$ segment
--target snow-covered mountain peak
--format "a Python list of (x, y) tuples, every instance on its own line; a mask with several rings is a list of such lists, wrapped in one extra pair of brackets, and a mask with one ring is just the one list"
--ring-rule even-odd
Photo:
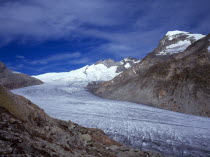
[(110, 80), (119, 74), (119, 73), (116, 72), (117, 66), (112, 66), (108, 68), (108, 67), (103, 64), (92, 64), (94, 65), (86, 66), (85, 66), (79, 69), (70, 71), (68, 72), (50, 73), (34, 76), (35, 77), (43, 81), (44, 82), (62, 82), (79, 81), (88, 81), (86, 82), (95, 81), (106, 81)]
[(94, 81), (107, 81), (112, 79), (119, 74), (125, 70), (131, 67), (135, 64), (139, 62), (140, 61), (134, 58), (126, 58), (119, 62), (115, 62), (114, 60), (110, 59), (105, 60), (101, 60), (91, 65), (87, 65), (79, 69), (70, 71), (69, 72), (49, 73), (44, 74), (35, 76), (33, 76), (43, 81), (44, 82), (60, 82), (79, 81), (85, 81), (89, 82)]
[(204, 37), (205, 37), (205, 35), (199, 34), (194, 34), (189, 32), (174, 30), (176, 31), (168, 31), (166, 35), (168, 38), (168, 40), (172, 40), (178, 37), (183, 36), (188, 36), (185, 38), (190, 39), (190, 38), (193, 39), (198, 40)]
[(204, 37), (205, 37), (205, 35), (199, 34), (194, 34), (189, 32), (174, 30), (176, 31), (168, 31), (166, 35), (164, 37), (160, 42), (157, 49), (156, 54), (157, 55), (171, 55), (171, 54), (183, 52), (186, 48), (196, 41)]

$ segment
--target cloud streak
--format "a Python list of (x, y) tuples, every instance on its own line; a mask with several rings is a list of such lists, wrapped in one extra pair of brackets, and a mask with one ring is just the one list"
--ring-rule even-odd
[(28, 62), (30, 64), (37, 65), (48, 64), (53, 62), (57, 62), (60, 61), (58, 62), (62, 61), (60, 62), (66, 61), (72, 59), (78, 59), (81, 55), (81, 53), (77, 52), (73, 52), (75, 53), (64, 53), (56, 54), (49, 56), (45, 57), (47, 58), (37, 60), (29, 61), (25, 61)]
[(16, 58), (21, 59), (25, 59), (25, 57), (21, 55), (16, 55)]

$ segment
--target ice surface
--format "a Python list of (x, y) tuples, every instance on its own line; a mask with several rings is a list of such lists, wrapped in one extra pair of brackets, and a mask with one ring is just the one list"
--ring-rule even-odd
[(201, 117), (178, 113), (133, 103), (102, 99), (91, 94), (83, 89), (87, 84), (87, 82), (66, 81), (68, 82), (56, 82), (46, 83), (41, 85), (23, 88), (21, 89), (13, 90), (14, 93), (25, 96), (33, 102), (42, 108), (52, 117), (65, 120), (70, 120), (86, 127), (99, 128), (103, 130), (114, 139), (133, 147), (140, 148), (146, 150), (151, 150), (163, 152), (164, 154), (176, 156), (210, 156), (210, 118)]

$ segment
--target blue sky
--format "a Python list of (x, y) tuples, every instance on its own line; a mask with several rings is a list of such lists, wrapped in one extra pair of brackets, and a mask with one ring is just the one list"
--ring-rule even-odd
[(180, 30), (197, 33), (208, 34), (210, 31), (210, 0), (115, 0), (28, 0), (27, 2), (22, 0), (0, 0), (0, 60), (4, 62), (10, 69), (33, 75), (49, 72), (54, 72), (67, 71), (79, 68), (87, 64), (91, 64), (101, 59), (111, 58), (117, 60), (127, 57), (131, 57), (142, 58), (156, 47), (159, 41), (167, 31), (176, 30)]

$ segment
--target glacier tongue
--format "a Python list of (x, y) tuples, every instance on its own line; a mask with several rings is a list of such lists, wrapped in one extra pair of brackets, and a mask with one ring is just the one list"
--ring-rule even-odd
[(52, 82), (41, 85), (23, 88), (21, 89), (13, 90), (14, 93), (24, 96), (41, 107), (52, 117), (60, 119), (73, 121), (87, 127), (99, 128), (103, 130), (114, 139), (133, 147), (149, 150), (159, 151), (167, 155), (178, 156), (178, 157), (183, 156), (210, 156), (210, 118), (201, 117), (178, 113), (133, 103), (102, 99), (91, 94), (84, 89), (88, 82), (84, 81), (67, 81), (69, 83), (52, 81)]

